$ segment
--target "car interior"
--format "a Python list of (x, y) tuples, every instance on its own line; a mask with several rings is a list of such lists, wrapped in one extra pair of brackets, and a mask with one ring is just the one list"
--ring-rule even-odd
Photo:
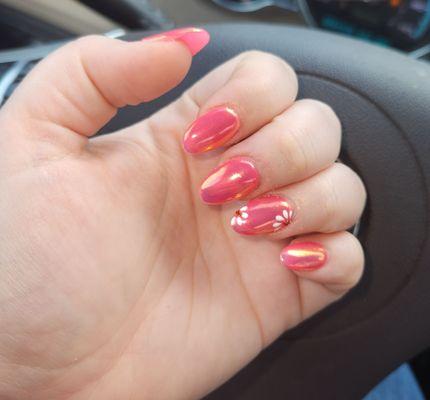
[(425, 396), (430, 399), (430, 156), (430, 65), (430, 0), (143, 0), (32, 0), (0, 0), (0, 107), (37, 62), (62, 44), (79, 36), (95, 33), (126, 40), (135, 40), (163, 30), (190, 25), (202, 26), (210, 32), (212, 40), (181, 85), (159, 99), (143, 106), (125, 107), (99, 134), (106, 133), (141, 120), (169, 103), (207, 72), (242, 51), (256, 49), (276, 54), (288, 61), (297, 72), (300, 83), (299, 98), (311, 97), (328, 103), (340, 117), (343, 130), (341, 161), (350, 166), (362, 177), (368, 192), (367, 207), (359, 224), (354, 229), (366, 251), (366, 265), (363, 280), (347, 296), (280, 338), (233, 378), (208, 396), (207, 400), (230, 399), (361, 399), (388, 374), (405, 362), (409, 363)]

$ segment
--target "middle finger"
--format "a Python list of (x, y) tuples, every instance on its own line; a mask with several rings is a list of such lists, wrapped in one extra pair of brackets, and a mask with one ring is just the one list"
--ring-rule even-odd
[(228, 149), (222, 156), (223, 162), (213, 171), (201, 186), (201, 199), (208, 204), (220, 204), (230, 201), (258, 195), (307, 178), (327, 167), (335, 161), (339, 153), (340, 147), (341, 129), (339, 121), (335, 113), (326, 105), (316, 100), (302, 100), (297, 102), (287, 110), (253, 135)]

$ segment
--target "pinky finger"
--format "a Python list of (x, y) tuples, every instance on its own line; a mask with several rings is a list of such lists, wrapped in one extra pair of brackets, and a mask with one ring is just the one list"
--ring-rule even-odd
[(358, 283), (362, 275), (364, 266), (364, 257), (363, 250), (358, 240), (348, 232), (344, 231), (330, 234), (316, 234), (301, 236), (293, 241), (281, 251), (281, 263), (298, 277), (298, 288), (300, 292), (302, 316), (306, 318), (340, 298)]

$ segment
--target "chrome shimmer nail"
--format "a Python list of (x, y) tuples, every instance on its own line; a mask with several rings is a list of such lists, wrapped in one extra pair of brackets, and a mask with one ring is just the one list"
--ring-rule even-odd
[(215, 169), (203, 183), (200, 191), (201, 199), (208, 204), (220, 204), (245, 197), (258, 187), (260, 182), (260, 175), (256, 168), (252, 159), (245, 157), (236, 157), (222, 164)]
[(289, 269), (297, 271), (312, 271), (321, 268), (326, 263), (328, 256), (327, 252), (321, 244), (314, 242), (293, 242), (282, 250), (280, 257), (282, 264)]
[(200, 28), (192, 27), (186, 27), (159, 33), (154, 35), (149, 36), (142, 39), (144, 41), (167, 40), (172, 40), (180, 42), (184, 44), (189, 49), (190, 53), (194, 56), (199, 52), (209, 43), (210, 39), (209, 33), (205, 30)]
[(238, 131), (240, 127), (239, 117), (231, 107), (221, 106), (212, 109), (208, 111), (195, 120), (184, 135), (183, 145), (185, 150), (189, 153), (202, 153), (222, 146), (232, 138)]

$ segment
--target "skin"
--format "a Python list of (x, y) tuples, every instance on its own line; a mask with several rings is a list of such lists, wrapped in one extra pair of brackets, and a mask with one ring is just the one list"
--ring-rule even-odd
[[(332, 166), (339, 150), (340, 126), (333, 112), (318, 102), (304, 101), (307, 118), (298, 117), (297, 103), (293, 106), (298, 84), (291, 68), (274, 56), (257, 52), (245, 53), (211, 73), (173, 104), (141, 123), (107, 136), (88, 139), (115, 114), (116, 107), (152, 100), (178, 84), (187, 73), (192, 58), (184, 44), (172, 41), (126, 43), (101, 37), (88, 37), (68, 45), (39, 63), (0, 112), (0, 398), (5, 399), (189, 399), (201, 397), (229, 378), (285, 331), (342, 296), (360, 279), (363, 266), (362, 250), (355, 238), (343, 231), (359, 217), (366, 197), (361, 180), (348, 168)], [(210, 207), (199, 201), (199, 185), (214, 167), (236, 153), (258, 157), (264, 192), (277, 189), (293, 197), (300, 206), (301, 219), (292, 230), (268, 239), (241, 237), (230, 228), (229, 221), (238, 204)], [(208, 108), (227, 103), (236, 106), (242, 121), (240, 133), (225, 148), (204, 155), (190, 156), (182, 150), (182, 136), (191, 122)], [(313, 240), (325, 245), (330, 260), (318, 271), (293, 272), (279, 265), (280, 250), (298, 233), (296, 240)], [(282, 146), (259, 145), (264, 129), (283, 133), (271, 120), (290, 110), (288, 126), (313, 121), (295, 130), (296, 140), (283, 139)], [(313, 159), (291, 159), (296, 172), (280, 176), (280, 166), (287, 154), (310, 154), (310, 138), (319, 136), (314, 127), (324, 127), (326, 138)], [(323, 198), (322, 216), (311, 212)], [(269, 74), (254, 76), (259, 63)], [(349, 195), (335, 197), (332, 186)]]

